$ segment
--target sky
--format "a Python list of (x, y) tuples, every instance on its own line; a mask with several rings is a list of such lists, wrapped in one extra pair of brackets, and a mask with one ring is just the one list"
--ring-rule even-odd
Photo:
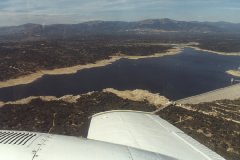
[(118, 21), (136, 21), (146, 19), (153, 19), (168, 18), (177, 20), (192, 21), (225, 21), (237, 23), (240, 23), (240, 0), (0, 0), (0, 26), (20, 25), (27, 23), (36, 23), (44, 25), (51, 24), (57, 24), (61, 23), (68, 24), (78, 23), (82, 22), (95, 20)]

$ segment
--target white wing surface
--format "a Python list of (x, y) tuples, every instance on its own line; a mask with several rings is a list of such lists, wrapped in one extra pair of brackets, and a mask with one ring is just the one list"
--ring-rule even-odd
[(88, 138), (91, 139), (86, 139), (75, 137), (39, 133), (12, 131), (8, 131), (0, 130), (0, 160), (114, 160), (194, 160), (222, 160), (224, 159), (209, 149), (205, 147), (185, 134), (183, 132), (157, 116), (149, 113), (129, 111), (114, 111), (98, 114), (92, 117)]
[(77, 137), (64, 136), (47, 134), (13, 131), (0, 131), (0, 160), (177, 160), (167, 156), (141, 150), (125, 146), (92, 140), (85, 139)]
[(158, 116), (150, 113), (139, 112), (129, 111), (113, 111), (109, 112), (106, 112), (94, 115), (92, 118), (88, 135), (88, 138), (101, 141), (128, 146), (144, 150), (151, 152), (159, 153), (165, 155), (181, 160), (222, 160), (225, 159), (198, 142), (187, 135), (182, 131), (172, 125)]

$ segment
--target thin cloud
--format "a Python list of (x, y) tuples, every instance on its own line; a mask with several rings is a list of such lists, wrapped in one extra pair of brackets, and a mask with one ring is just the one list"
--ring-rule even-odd
[[(240, 8), (240, 0), (182, 0), (111, 0), (42, 0), (0, 0), (0, 17), (1, 25), (16, 25), (26, 23), (44, 23), (48, 24), (57, 23), (77, 23), (90, 20), (131, 20), (137, 20), (147, 18), (170, 18), (180, 20), (196, 20), (215, 21), (222, 20), (236, 22), (240, 22), (240, 16), (237, 16)], [(227, 15), (225, 11), (229, 11)]]

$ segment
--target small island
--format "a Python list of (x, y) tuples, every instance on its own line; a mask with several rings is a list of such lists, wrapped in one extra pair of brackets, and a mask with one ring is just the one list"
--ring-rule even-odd
[(238, 77), (240, 77), (240, 70), (230, 70), (226, 71), (228, 74)]

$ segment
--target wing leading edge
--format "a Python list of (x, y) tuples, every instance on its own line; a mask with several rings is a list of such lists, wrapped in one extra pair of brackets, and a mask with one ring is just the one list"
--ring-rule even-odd
[(98, 114), (92, 117), (89, 132), (88, 139), (82, 139), (84, 138), (57, 135), (40, 133), (13, 131), (8, 131), (0, 130), (0, 160), (69, 160), (67, 159), (76, 160), (82, 159), (89, 160), (154, 160), (223, 160), (223, 158), (185, 134), (180, 130), (170, 124), (157, 116), (149, 113), (130, 111), (112, 111)]
[(172, 125), (158, 116), (151, 113), (138, 112), (132, 111), (111, 111), (97, 114), (93, 116), (91, 122), (88, 134), (88, 138), (90, 139), (128, 146), (143, 150), (161, 154), (182, 160), (223, 160), (225, 159), (187, 135), (182, 131)]

